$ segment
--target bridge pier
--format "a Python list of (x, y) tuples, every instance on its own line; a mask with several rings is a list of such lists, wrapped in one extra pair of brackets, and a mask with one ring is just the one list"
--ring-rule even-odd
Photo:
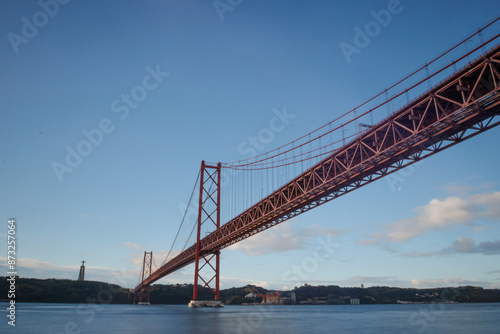
[(219, 300), (191, 300), (189, 304), (188, 303), (188, 307), (192, 308), (205, 307), (210, 307), (217, 308), (224, 307), (224, 304)]

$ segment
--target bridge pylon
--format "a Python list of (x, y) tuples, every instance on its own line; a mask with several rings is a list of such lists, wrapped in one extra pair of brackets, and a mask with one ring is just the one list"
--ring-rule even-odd
[[(203, 239), (202, 232), (209, 233), (220, 229), (220, 217), (221, 163), (219, 163), (215, 166), (209, 165), (202, 161), (201, 165), (199, 199), (196, 249), (195, 254), (195, 272), (194, 277), (193, 300), (189, 303), (189, 307), (222, 307), (223, 305), (219, 300), (220, 254), (220, 250), (209, 252), (204, 252), (201, 240)], [(209, 289), (214, 295), (214, 301), (199, 300), (199, 294), (205, 289)]]
[(144, 255), (142, 269), (141, 286), (137, 293), (134, 296), (134, 303), (135, 305), (135, 300), (138, 293), (138, 305), (150, 305), (150, 295), (151, 285), (144, 285), (144, 280), (150, 276), (152, 272), (152, 268), (153, 252), (146, 252), (145, 250)]

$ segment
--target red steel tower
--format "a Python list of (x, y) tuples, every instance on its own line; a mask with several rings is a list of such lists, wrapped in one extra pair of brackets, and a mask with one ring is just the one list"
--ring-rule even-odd
[[(217, 307), (222, 307), (223, 305), (219, 300), (220, 249), (210, 252), (205, 251), (201, 242), (202, 227), (207, 233), (220, 229), (220, 204), (221, 164), (219, 163), (215, 166), (211, 166), (202, 161), (201, 166), (198, 216), (197, 237), (195, 255), (195, 269), (193, 295), (193, 300), (189, 303), (189, 307), (198, 307), (202, 306)], [(198, 299), (200, 292), (207, 288), (214, 294), (214, 301), (206, 301)], [(201, 288), (197, 287), (200, 283)]]
[[(153, 255), (152, 251), (150, 252), (146, 252), (145, 250), (143, 261), (141, 283), (141, 287), (139, 291), (139, 297), (138, 304), (149, 304), (150, 302), (150, 294), (151, 286), (149, 285), (145, 285), (143, 284), (144, 280), (150, 276), (152, 272), (152, 263)], [(143, 300), (147, 297), (147, 300)]]

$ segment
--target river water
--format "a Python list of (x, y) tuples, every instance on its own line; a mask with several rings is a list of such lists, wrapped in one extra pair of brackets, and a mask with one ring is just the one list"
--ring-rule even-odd
[(126, 305), (16, 303), (15, 328), (8, 324), (9, 318), (5, 316), (9, 303), (0, 303), (4, 314), (0, 329), (0, 333), (49, 333), (53, 334), (70, 333), (212, 333), (220, 334), (239, 333), (284, 333), (288, 334), (303, 333), (443, 333), (500, 333), (500, 304), (424, 304), (402, 305), (335, 305), (313, 306), (229, 306), (219, 309), (203, 308), (191, 309), (184, 305), (152, 305), (148, 306)]

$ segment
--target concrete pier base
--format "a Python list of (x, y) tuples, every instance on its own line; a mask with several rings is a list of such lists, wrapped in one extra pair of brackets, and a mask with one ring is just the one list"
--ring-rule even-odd
[(191, 300), (188, 306), (192, 308), (201, 307), (213, 307), (215, 308), (224, 307), (224, 305), (222, 302), (213, 300)]

